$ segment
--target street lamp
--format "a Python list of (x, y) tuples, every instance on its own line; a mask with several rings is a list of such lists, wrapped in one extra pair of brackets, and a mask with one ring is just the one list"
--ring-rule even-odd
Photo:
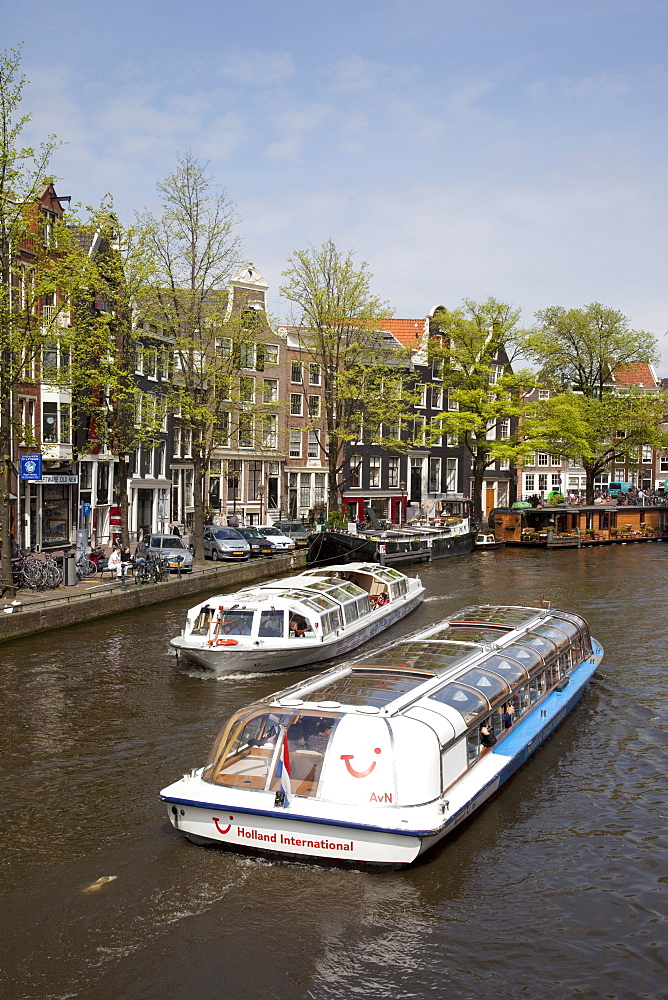
[(401, 492), (401, 501), (399, 519), (399, 526), (401, 527), (404, 522), (404, 498), (406, 490), (407, 485), (405, 481), (401, 481), (399, 485)]

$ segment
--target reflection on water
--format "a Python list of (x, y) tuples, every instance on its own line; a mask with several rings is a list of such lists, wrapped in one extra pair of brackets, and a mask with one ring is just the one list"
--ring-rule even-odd
[[(378, 645), (476, 601), (530, 603), (542, 597), (584, 614), (607, 650), (603, 665), (582, 704), (512, 782), (456, 834), (410, 869), (379, 873), (278, 861), (192, 846), (170, 829), (157, 795), (159, 788), (203, 760), (224, 716), (242, 705), (306, 674), (218, 677), (175, 665), (167, 640), (179, 631), (188, 600), (4, 646), (1, 700), (4, 816), (0, 873), (4, 899), (0, 920), (4, 934), (4, 994), (9, 1000), (47, 998), (200, 999), (203, 994), (241, 998), (469, 998), (654, 998), (664, 991), (666, 800), (665, 790), (666, 694), (664, 606), (668, 547), (656, 544), (607, 550), (479, 553), (418, 568), (430, 597), (413, 615), (373, 642)], [(81, 892), (102, 876), (116, 876), (93, 893)]]

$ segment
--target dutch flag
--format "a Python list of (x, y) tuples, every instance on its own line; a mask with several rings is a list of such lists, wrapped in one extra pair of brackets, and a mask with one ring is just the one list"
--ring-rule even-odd
[(289, 751), (287, 739), (287, 730), (285, 730), (282, 738), (277, 769), (277, 775), (279, 779), (280, 789), (283, 792), (285, 805), (290, 805), (292, 796), (290, 785), (290, 770)]

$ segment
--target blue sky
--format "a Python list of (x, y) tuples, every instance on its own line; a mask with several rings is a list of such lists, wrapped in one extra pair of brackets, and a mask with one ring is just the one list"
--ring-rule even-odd
[(623, 311), (635, 326), (659, 336), (668, 375), (667, 189), (668, 6), (664, 0), (418, 0), (406, 4), (388, 0), (255, 0), (251, 3), (159, 0), (35, 0), (30, 4), (4, 5), (2, 48), (24, 41), (25, 109), (32, 112), (31, 138), (53, 132), (68, 143), (52, 161), (60, 192), (84, 203), (97, 203), (109, 191), (126, 222), (136, 210), (157, 205), (155, 183), (174, 168), (177, 153), (190, 149), (205, 161), (238, 207), (246, 252), (269, 280), (271, 311), (282, 319), (288, 315), (277, 291), (289, 252), (330, 238), (369, 263), (375, 292), (390, 303), (398, 317), (422, 316), (437, 302), (454, 308), (465, 297), (484, 299), (490, 294), (521, 308), (527, 325), (536, 310), (551, 305), (578, 306), (595, 300)]

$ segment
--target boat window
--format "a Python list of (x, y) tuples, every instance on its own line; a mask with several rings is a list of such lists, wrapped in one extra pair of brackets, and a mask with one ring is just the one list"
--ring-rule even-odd
[(569, 644), (569, 637), (566, 633), (565, 629), (557, 628), (553, 626), (546, 625), (535, 628), (535, 633), (543, 636), (555, 643), (558, 649), (562, 649)]
[(494, 672), (499, 674), (512, 686), (527, 677), (527, 669), (516, 662), (503, 655), (498, 654), (491, 657), (484, 662), (484, 667)]
[(356, 602), (352, 601), (345, 605), (343, 609), (344, 613), (344, 617), (346, 625), (348, 625), (357, 620), (358, 616), (358, 611), (356, 606)]
[(488, 643), (496, 642), (511, 630), (509, 627), (480, 626), (480, 627), (454, 625), (438, 631), (429, 636), (429, 639), (442, 639), (456, 641), (463, 641), (487, 644)]
[(479, 692), (464, 686), (458, 682), (451, 682), (442, 688), (430, 694), (429, 697), (437, 701), (455, 708), (463, 717), (467, 725), (482, 713), (488, 710), (489, 706), (487, 701)]
[(200, 609), (191, 631), (191, 634), (196, 635), (207, 635), (215, 612), (213, 607), (206, 605)]
[(383, 569), (383, 571), (385, 578), (392, 580), (407, 579), (402, 574), (395, 570), (390, 568)]
[(536, 651), (527, 647), (516, 644), (505, 647), (501, 652), (501, 654), (519, 662), (527, 671), (532, 671), (541, 664), (541, 659)]
[(342, 591), (350, 597), (357, 597), (364, 593), (362, 590), (354, 584), (349, 582), (347, 583), (339, 582), (339, 587), (341, 591)]
[(270, 637), (283, 638), (285, 635), (285, 611), (272, 609), (260, 612), (260, 621), (258, 633), (258, 637)]
[(252, 714), (233, 718), (215, 747), (203, 773), (203, 779), (222, 785), (252, 789), (265, 790), (281, 729), (289, 717), (287, 713), (256, 709)]
[(340, 614), (338, 610), (333, 610), (327, 613), (322, 616), (323, 630), (323, 635), (329, 634), (330, 632), (338, 630), (341, 626)]
[(534, 632), (530, 632), (521, 638), (523, 642), (535, 649), (540, 653), (544, 660), (553, 655), (557, 650), (556, 643), (541, 636)]
[(476, 667), (462, 674), (458, 679), (461, 683), (476, 688), (486, 697), (490, 704), (494, 703), (502, 694), (505, 698), (509, 692), (511, 686), (499, 676), (484, 668), (480, 667)]
[(305, 596), (300, 598), (301, 602), (310, 607), (319, 611), (331, 609), (336, 607), (336, 603), (322, 595), (310, 595), (307, 597)]
[(318, 689), (318, 699), (336, 701), (342, 704), (354, 706), (363, 705), (383, 707), (405, 693), (424, 683), (426, 677), (399, 671), (395, 672), (375, 668), (378, 661), (374, 656), (373, 665), (358, 665), (350, 673), (336, 678), (324, 687)]
[(496, 623), (500, 625), (505, 625), (517, 628), (535, 619), (540, 612), (536, 609), (527, 609), (499, 606), (487, 607), (483, 606), (465, 609), (450, 620), (452, 624), (462, 623), (476, 625), (480, 623)]
[(296, 712), (287, 728), (285, 736), (288, 748), (287, 760), (288, 778), (278, 775), (278, 754), (275, 760), (274, 771), (269, 788), (276, 793), (281, 790), (281, 780), (289, 782), (289, 790), (292, 795), (314, 797), (317, 793), (324, 757), (334, 729), (338, 720), (337, 716), (316, 715), (306, 712), (302, 714)]
[(296, 638), (312, 637), (315, 633), (309, 619), (297, 612), (291, 612), (289, 627), (291, 637)]
[(219, 620), (217, 631), (217, 637), (250, 635), (252, 631), (254, 611), (235, 610), (221, 613)]
[(588, 625), (586, 621), (578, 616), (573, 614), (559, 611), (553, 613), (554, 618), (559, 620), (558, 625), (560, 627), (567, 622), (571, 623), (576, 626), (584, 642), (584, 647), (587, 651), (591, 651), (591, 639)]
[(364, 615), (368, 613), (370, 609), (370, 604), (368, 596), (364, 595), (365, 596), (359, 598), (356, 602), (357, 611), (360, 616)]
[(466, 659), (477, 650), (472, 646), (462, 644), (448, 643), (430, 645), (416, 642), (414, 643), (403, 643), (373, 657), (375, 663), (391, 666), (404, 666), (437, 674), (449, 669)]

